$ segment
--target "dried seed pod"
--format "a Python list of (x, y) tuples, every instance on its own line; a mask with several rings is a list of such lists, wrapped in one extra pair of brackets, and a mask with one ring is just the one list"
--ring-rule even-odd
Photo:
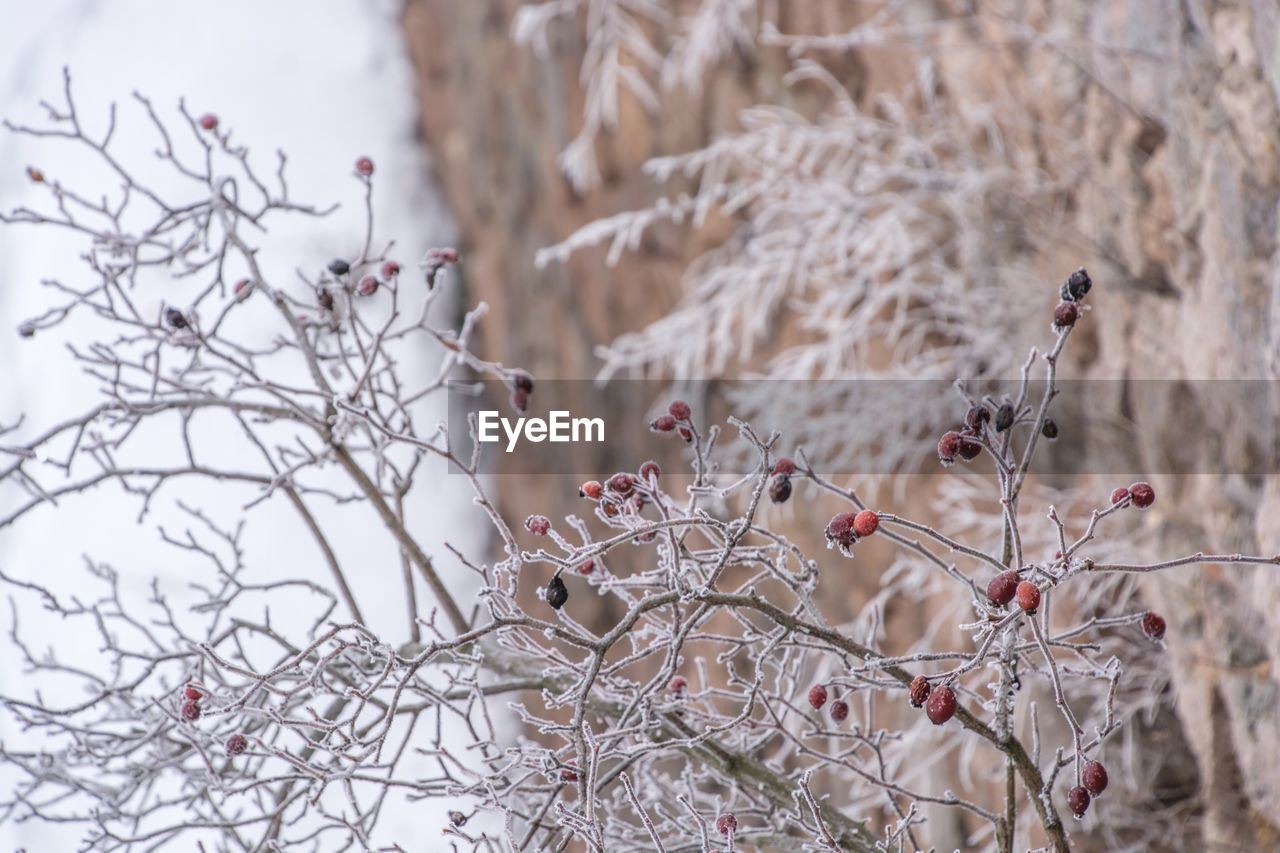
[(995, 420), (995, 428), (998, 433), (1006, 431), (1014, 424), (1015, 414), (1013, 407), (1008, 404), (1003, 404), (998, 408)]
[(925, 676), (921, 675), (916, 675), (913, 679), (909, 687), (909, 701), (912, 707), (919, 708), (923, 706), (930, 696), (931, 690), (931, 686)]

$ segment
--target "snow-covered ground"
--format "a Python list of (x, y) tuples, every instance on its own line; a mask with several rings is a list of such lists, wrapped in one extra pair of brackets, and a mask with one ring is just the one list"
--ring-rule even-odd
[[(109, 101), (120, 102), (119, 144), (155, 144), (130, 92), (138, 89), (163, 110), (172, 110), (181, 96), (194, 114), (212, 111), (269, 166), (278, 147), (290, 153), (290, 185), (299, 201), (344, 203), (336, 216), (272, 234), (267, 269), (291, 276), (293, 267), (355, 250), (362, 222), (359, 187), (349, 174), (355, 157), (368, 154), (378, 165), (376, 208), (380, 235), (398, 240), (397, 254), (409, 269), (427, 247), (449, 243), (449, 220), (432, 190), (426, 158), (415, 135), (416, 110), (411, 69), (397, 24), (399, 4), (393, 0), (225, 0), (201, 5), (160, 0), (40, 0), (0, 0), (5, 49), (0, 56), (0, 114), (25, 124), (40, 123), (39, 99), (59, 100), (63, 65), (72, 71), (78, 105), (93, 122), (104, 122)], [(140, 525), (136, 523), (138, 504), (105, 490), (30, 514), (13, 529), (0, 530), (0, 569), (19, 578), (42, 577), (64, 592), (82, 584), (84, 554), (111, 563), (130, 589), (141, 593), (154, 575), (175, 595), (181, 595), (191, 563), (160, 542), (155, 528), (179, 523), (164, 502)], [(67, 357), (63, 342), (75, 325), (24, 342), (13, 332), (20, 320), (38, 313), (49, 297), (39, 279), (57, 276), (74, 283), (79, 265), (44, 228), (0, 228), (0, 423), (25, 412), (30, 428), (50, 424), (84, 406), (92, 387)], [(356, 555), (352, 587), (366, 614), (394, 612), (390, 642), (404, 626), (397, 557), (386, 536), (381, 547), (331, 511), (321, 516), (340, 555)], [(281, 567), (329, 582), (321, 557), (285, 505), (254, 510), (260, 523), (249, 530), (249, 564), (269, 573)], [(23, 168), (34, 162), (70, 183), (84, 166), (70, 153), (24, 137), (0, 132), (0, 207), (8, 209), (36, 200)], [(436, 552), (444, 538), (466, 549), (475, 547), (465, 530), (469, 505), (459, 479), (445, 478), (443, 489), (458, 488), (457, 501), (435, 494), (433, 512), (410, 525)], [(75, 850), (80, 829), (0, 823), (0, 849)], [(386, 814), (386, 837), (414, 838), (445, 808), (420, 804)], [(0, 694), (23, 693), (29, 688), (11, 650), (0, 650)], [(10, 744), (28, 736), (0, 721), (0, 737)], [(78, 639), (57, 626), (59, 648), (76, 647)], [(84, 636), (78, 653), (92, 661), (96, 638)], [(38, 613), (23, 615), (27, 633), (41, 631)], [(0, 767), (0, 784), (8, 790), (13, 777)], [(201, 499), (200, 489), (169, 495)], [(0, 627), (7, 634), (9, 615), (5, 607)], [(432, 367), (424, 353), (423, 374)]]

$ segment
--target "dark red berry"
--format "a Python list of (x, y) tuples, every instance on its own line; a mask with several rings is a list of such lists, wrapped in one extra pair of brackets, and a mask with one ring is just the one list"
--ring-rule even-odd
[(193, 700), (189, 700), (182, 705), (181, 714), (182, 719), (189, 722), (193, 722), (199, 719), (202, 712), (199, 703)]
[(242, 279), (236, 283), (233, 290), (234, 296), (238, 301), (243, 301), (249, 297), (252, 293), (253, 288), (251, 279)]
[(317, 293), (317, 297), (318, 303), (323, 310), (331, 312), (335, 309), (335, 300), (332, 292), (327, 289), (320, 289)]
[(358, 286), (358, 291), (361, 296), (369, 297), (375, 294), (379, 286), (378, 280), (375, 276), (367, 275), (362, 278)]
[(998, 433), (1003, 432), (1013, 426), (1015, 413), (1013, 407), (1008, 404), (1003, 404), (998, 408), (995, 420), (995, 428)]
[(966, 462), (971, 461), (976, 458), (981, 454), (982, 448), (980, 441), (976, 438), (976, 434), (969, 430), (961, 433), (961, 440), (957, 452), (958, 456)]
[(631, 474), (624, 472), (619, 472), (608, 479), (607, 485), (610, 490), (619, 495), (628, 495), (634, 490), (635, 484), (635, 478)]
[(1155, 500), (1155, 492), (1152, 486), (1145, 482), (1139, 482), (1132, 484), (1129, 488), (1132, 500), (1132, 504), (1136, 509), (1144, 510), (1152, 505)]
[(1117, 504), (1130, 497), (1130, 490), (1125, 487), (1119, 487), (1112, 491), (1110, 499), (1112, 505)]
[(227, 741), (225, 746), (227, 754), (231, 756), (237, 756), (242, 754), (246, 751), (248, 744), (247, 740), (244, 735), (236, 733), (232, 735)]
[(792, 491), (792, 485), (789, 477), (777, 475), (773, 477), (770, 482), (769, 489), (769, 494), (771, 501), (775, 504), (785, 503), (791, 495)]
[(374, 171), (374, 162), (368, 157), (359, 157), (355, 163), (355, 169), (358, 174), (365, 177), (371, 176)]
[(832, 703), (830, 710), (831, 718), (836, 722), (842, 722), (847, 718), (849, 711), (849, 707), (848, 703), (842, 700), (837, 700)]
[(1167, 626), (1164, 618), (1152, 611), (1148, 611), (1143, 617), (1141, 621), (1141, 626), (1144, 633), (1147, 637), (1154, 641), (1160, 641), (1165, 635)]
[(983, 405), (979, 404), (971, 407), (966, 414), (965, 421), (966, 427), (970, 430), (977, 431), (991, 419), (990, 411)]
[(40, 169), (29, 165), (26, 169), (26, 173), (30, 181), (34, 183), (42, 183), (46, 180), (44, 174)]
[(576, 571), (582, 575), (589, 575), (593, 573), (595, 568), (595, 563), (594, 559), (588, 559), (577, 566)]
[(931, 692), (931, 686), (925, 676), (921, 675), (917, 675), (913, 679), (909, 687), (909, 701), (912, 707), (918, 708), (923, 706), (928, 699)]
[(866, 537), (870, 536), (876, 532), (879, 526), (879, 520), (878, 516), (874, 511), (868, 510), (864, 510), (857, 513), (854, 518), (852, 527), (854, 532), (857, 537)]
[(518, 412), (523, 413), (528, 410), (529, 398), (529, 393), (522, 389), (516, 388), (511, 392), (510, 401), (513, 408)]
[(828, 698), (828, 692), (824, 685), (816, 684), (808, 690), (808, 703), (815, 709), (819, 709), (824, 706)]
[(678, 434), (683, 441), (688, 444), (692, 444), (694, 441), (694, 436), (692, 431), (686, 427), (679, 427)]
[(738, 825), (736, 817), (732, 814), (724, 814), (719, 817), (716, 822), (716, 827), (720, 834), (727, 836), (737, 831)]
[(688, 686), (686, 678), (681, 675), (675, 675), (670, 680), (668, 686), (670, 691), (677, 694), (681, 694), (685, 692)]
[(826, 535), (829, 540), (845, 547), (851, 546), (856, 539), (853, 529), (856, 516), (850, 512), (842, 512), (833, 517), (829, 522), (826, 528)]
[(531, 374), (524, 370), (520, 369), (515, 369), (510, 372), (510, 377), (514, 387), (518, 390), (522, 390), (528, 393), (532, 393), (534, 389), (534, 380)]
[(1070, 789), (1067, 800), (1070, 809), (1077, 819), (1083, 817), (1089, 807), (1091, 798), (1088, 791), (1083, 786), (1077, 786)]
[(1063, 300), (1079, 303), (1092, 288), (1092, 279), (1084, 268), (1080, 268), (1071, 274), (1062, 287), (1060, 293)]
[(1055, 328), (1068, 328), (1074, 325), (1078, 317), (1078, 309), (1075, 302), (1060, 302), (1054, 310), (1053, 319), (1053, 324)]
[(1017, 584), (1015, 596), (1019, 607), (1030, 614), (1034, 614), (1039, 606), (1041, 599), (1041, 592), (1038, 586), (1030, 581), (1022, 581)]
[(215, 114), (210, 113), (206, 113), (199, 118), (198, 122), (200, 127), (207, 131), (212, 131), (218, 126), (219, 120)]
[(194, 685), (187, 685), (184, 690), (184, 695), (187, 700), (198, 701), (205, 695), (201, 689)]
[(992, 604), (1002, 606), (1007, 605), (1015, 596), (1020, 579), (1017, 571), (1008, 571), (997, 574), (990, 582), (987, 591), (988, 598)]
[(678, 400), (669, 404), (668, 411), (669, 414), (678, 421), (688, 421), (691, 416), (691, 409), (688, 403)]
[(669, 414), (665, 414), (658, 417), (650, 423), (650, 430), (657, 432), (669, 432), (675, 429), (676, 425), (676, 419)]
[(948, 431), (942, 435), (938, 442), (937, 449), (940, 462), (945, 466), (949, 466), (953, 464), (957, 455), (959, 452), (962, 440), (960, 434), (954, 431)]
[(468, 817), (462, 812), (455, 810), (448, 811), (448, 816), (451, 824), (456, 827), (464, 827), (468, 820)]
[(639, 477), (642, 482), (659, 479), (661, 472), (660, 466), (655, 461), (649, 460), (642, 464), (639, 469)]
[(575, 767), (565, 767), (560, 770), (560, 779), (565, 782), (578, 782), (578, 775)]
[(781, 457), (776, 462), (773, 470), (773, 474), (788, 477), (794, 474), (797, 469), (793, 460), (786, 457)]
[(541, 515), (531, 515), (526, 520), (525, 525), (528, 530), (538, 535), (546, 535), (549, 531), (551, 527), (551, 523), (549, 519)]
[(603, 495), (603, 487), (598, 481), (592, 480), (584, 483), (580, 488), (579, 492), (580, 496), (592, 499), (597, 500)]
[(557, 575), (552, 578), (547, 587), (545, 597), (548, 604), (554, 609), (558, 610), (563, 607), (567, 601), (569, 596), (567, 588), (560, 576)]
[(942, 725), (954, 716), (956, 709), (956, 698), (953, 690), (947, 686), (941, 686), (932, 691), (926, 702), (926, 714), (930, 721), (936, 725)]
[(1105, 767), (1099, 761), (1088, 761), (1082, 769), (1082, 783), (1091, 796), (1095, 797), (1103, 793), (1108, 786), (1109, 780)]
[(384, 263), (381, 268), (381, 275), (387, 279), (392, 279), (399, 275), (401, 268), (397, 261), (389, 260)]
[(166, 322), (175, 329), (185, 329), (189, 327), (189, 322), (182, 310), (172, 307), (166, 309), (164, 314)]

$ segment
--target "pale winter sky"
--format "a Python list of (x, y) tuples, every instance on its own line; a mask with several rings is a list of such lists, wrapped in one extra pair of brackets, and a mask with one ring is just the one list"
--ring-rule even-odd
[[(291, 187), (299, 200), (344, 203), (338, 214), (302, 228), (274, 232), (266, 269), (291, 277), (294, 266), (356, 251), (362, 222), (360, 187), (350, 174), (355, 157), (368, 154), (378, 165), (376, 214), (404, 266), (411, 270), (428, 246), (449, 244), (449, 220), (430, 188), (428, 163), (415, 137), (416, 108), (411, 70), (397, 24), (398, 2), (359, 0), (226, 0), (202, 5), (158, 0), (44, 0), (38, 3), (0, 0), (6, 47), (0, 58), (0, 114), (24, 124), (40, 123), (39, 99), (60, 100), (62, 66), (70, 67), (77, 103), (92, 126), (102, 127), (110, 100), (120, 102), (119, 145), (155, 145), (131, 92), (138, 89), (164, 111), (174, 110), (181, 96), (195, 115), (211, 110), (270, 169), (276, 147), (289, 152)], [(41, 577), (62, 595), (82, 587), (85, 555), (111, 563), (131, 593), (142, 596), (153, 575), (180, 601), (191, 563), (158, 540), (157, 526), (180, 523), (164, 501), (139, 525), (137, 502), (105, 488), (54, 509), (42, 508), (0, 533), (0, 570), (19, 578)], [(79, 266), (44, 229), (0, 227), (0, 422), (10, 423), (23, 412), (32, 431), (82, 408), (93, 387), (69, 361), (64, 346), (75, 325), (27, 342), (14, 332), (19, 322), (44, 307), (51, 296), (38, 282), (55, 276), (74, 283)], [(349, 515), (320, 512), (338, 551), (357, 555), (352, 587), (365, 612), (403, 612), (396, 557), (386, 537), (365, 537)], [(263, 575), (299, 573), (327, 582), (321, 557), (288, 508), (266, 504), (247, 533), (250, 566)], [(23, 170), (30, 162), (70, 184), (85, 165), (66, 146), (35, 141), (0, 132), (0, 205), (7, 209), (37, 200)], [(439, 552), (447, 530), (454, 545), (475, 548), (467, 532), (468, 502), (457, 482), (445, 477), (445, 489), (458, 489), (457, 500), (444, 500), (412, 522), (423, 540)], [(75, 850), (80, 829), (0, 823), (0, 850)], [(24, 629), (90, 666), (95, 658), (96, 638), (42, 623), (38, 610), (22, 610)], [(420, 805), (388, 813), (384, 839), (418, 836), (447, 804)], [(30, 689), (7, 642), (0, 642), (0, 694), (17, 694)], [(197, 488), (169, 494), (235, 514), (237, 501)], [(5, 717), (0, 734), (7, 744), (38, 736), (17, 731)], [(12, 618), (7, 604), (0, 609), (0, 630), (7, 636)], [(18, 496), (0, 492), (0, 515)], [(8, 792), (14, 779), (0, 767), (0, 785)]]

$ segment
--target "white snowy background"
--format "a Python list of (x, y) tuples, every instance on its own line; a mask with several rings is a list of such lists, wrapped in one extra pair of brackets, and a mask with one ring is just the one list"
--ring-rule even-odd
[[(396, 257), (410, 270), (428, 246), (449, 244), (449, 221), (431, 187), (428, 164), (415, 133), (417, 107), (410, 64), (398, 25), (399, 3), (392, 0), (227, 0), (199, 4), (144, 0), (0, 0), (0, 29), (5, 33), (0, 61), (0, 115), (25, 124), (41, 124), (40, 99), (60, 100), (63, 65), (71, 69), (77, 102), (91, 126), (102, 129), (111, 100), (121, 104), (117, 144), (152, 149), (151, 130), (130, 93), (137, 89), (171, 116), (180, 96), (194, 115), (213, 111), (269, 172), (278, 147), (289, 153), (290, 187), (298, 201), (344, 204), (336, 215), (272, 233), (267, 273), (292, 277), (296, 265), (316, 269), (329, 258), (354, 251), (362, 231), (361, 189), (350, 173), (355, 157), (368, 154), (377, 164), (376, 214), (380, 236), (397, 240)], [(180, 602), (193, 566), (185, 556), (160, 542), (155, 529), (188, 525), (170, 506), (174, 496), (221, 510), (221, 519), (234, 518), (237, 502), (201, 486), (170, 492), (139, 525), (137, 501), (106, 488), (32, 512), (11, 529), (0, 530), (0, 570), (20, 578), (40, 577), (61, 595), (84, 587), (84, 556), (108, 562), (120, 573), (127, 591), (142, 597), (153, 576)], [(52, 295), (38, 283), (54, 276), (73, 283), (81, 272), (56, 235), (31, 227), (0, 227), (0, 423), (26, 413), (27, 435), (86, 406), (93, 388), (66, 354), (64, 340), (75, 335), (75, 323), (27, 341), (14, 332), (20, 320), (39, 313)], [(363, 535), (364, 520), (328, 510), (314, 506), (348, 571), (355, 596), (366, 614), (394, 613), (387, 641), (402, 642), (406, 631), (398, 559), (388, 537)], [(255, 510), (256, 522), (248, 531), (248, 561), (255, 578), (300, 573), (327, 585), (329, 572), (290, 507), (275, 500)], [(40, 201), (23, 168), (33, 163), (71, 186), (86, 164), (72, 149), (0, 132), (0, 206), (7, 209)], [(446, 477), (428, 509), (410, 522), (431, 553), (441, 553), (446, 532), (452, 544), (473, 550), (479, 533), (468, 533), (469, 503), (459, 482)], [(430, 844), (437, 840), (446, 803), (421, 803), (387, 811), (378, 840)], [(0, 850), (56, 851), (77, 849), (81, 828), (0, 823)], [(23, 609), (24, 632), (38, 640), (45, 629), (60, 650), (91, 667), (95, 661), (97, 637), (68, 635), (73, 625), (43, 625), (39, 611)], [(31, 688), (6, 641), (0, 641), (0, 693), (26, 695)], [(8, 744), (30, 737), (3, 720), (0, 735)], [(11, 619), (8, 603), (0, 602), (0, 632), (7, 636)], [(0, 767), (0, 786), (9, 791), (14, 776)], [(431, 354), (423, 352), (421, 371), (432, 370)], [(457, 580), (462, 572), (453, 564), (441, 566)]]

